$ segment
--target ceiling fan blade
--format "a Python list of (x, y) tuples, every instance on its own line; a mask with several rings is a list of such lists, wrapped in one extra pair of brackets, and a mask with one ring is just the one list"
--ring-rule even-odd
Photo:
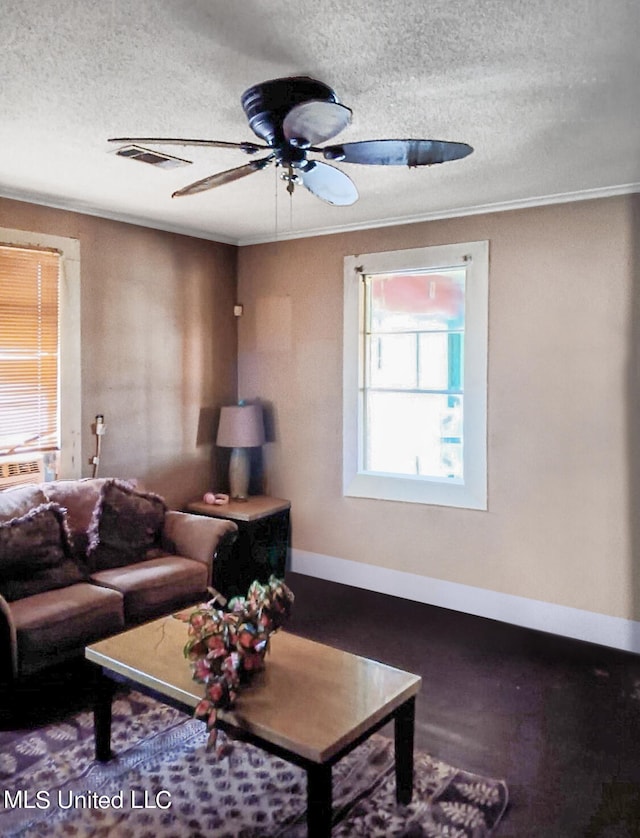
[(431, 165), (463, 158), (472, 152), (473, 148), (465, 143), (420, 139), (411, 139), (399, 140), (386, 139), (356, 142), (325, 147), (321, 150), (325, 158), (342, 162), (375, 165), (405, 165), (412, 167)]
[(294, 106), (287, 114), (283, 122), (283, 130), (285, 138), (294, 144), (303, 147), (330, 139), (345, 129), (351, 120), (352, 112), (349, 108), (341, 104), (319, 100), (310, 100)]
[(321, 162), (310, 161), (308, 167), (300, 172), (303, 184), (311, 193), (330, 204), (341, 206), (347, 206), (356, 202), (359, 196), (354, 183), (344, 172), (337, 168)]
[(158, 138), (140, 138), (123, 137), (119, 138), (110, 138), (108, 142), (119, 143), (150, 144), (193, 146), (229, 148), (236, 148), (248, 154), (253, 154), (260, 150), (269, 148), (269, 146), (261, 145), (250, 142), (245, 142), (237, 143), (224, 141), (200, 139)]
[(231, 182), (249, 175), (254, 172), (265, 168), (273, 159), (274, 155), (269, 156), (258, 160), (254, 160), (242, 166), (238, 167), (215, 174), (195, 182), (173, 193), (171, 197), (176, 197), (193, 194), (211, 189)]

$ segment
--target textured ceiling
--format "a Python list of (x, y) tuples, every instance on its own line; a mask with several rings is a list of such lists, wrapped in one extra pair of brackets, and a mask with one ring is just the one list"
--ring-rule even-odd
[[(640, 190), (640, 3), (636, 0), (422, 0), (388, 1), (288, 0), (102, 0), (25, 0), (10, 4), (4, 0), (0, 30), (0, 194), (225, 241), (243, 243), (535, 203)], [(361, 199), (351, 207), (331, 207), (299, 187), (291, 200), (273, 167), (206, 193), (172, 199), (171, 192), (204, 176), (248, 162), (239, 150), (167, 148), (193, 161), (193, 166), (167, 171), (114, 156), (109, 136), (183, 136), (236, 141), (257, 139), (249, 129), (239, 99), (245, 88), (269, 78), (308, 74), (329, 84), (354, 113), (352, 123), (334, 142), (387, 137), (421, 137), (468, 142), (476, 152), (462, 160), (422, 169), (341, 164), (357, 185)]]

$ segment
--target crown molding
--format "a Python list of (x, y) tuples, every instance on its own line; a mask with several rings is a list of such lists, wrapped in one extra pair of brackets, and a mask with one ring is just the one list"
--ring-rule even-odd
[(172, 225), (123, 213), (113, 212), (92, 206), (44, 194), (23, 192), (18, 190), (12, 190), (0, 187), (0, 197), (8, 199), (46, 207), (133, 225), (149, 229), (157, 230), (219, 243), (238, 246), (240, 243), (238, 239), (228, 237), (215, 233), (211, 233), (177, 225)]
[(255, 237), (241, 238), (238, 242), (239, 246), (245, 246), (287, 240), (345, 233), (364, 230), (476, 215), (524, 209), (556, 204), (569, 203), (632, 194), (640, 192), (640, 183), (632, 183), (608, 187), (604, 187), (565, 193), (560, 193), (517, 200), (459, 207), (453, 209), (402, 217), (376, 219), (358, 223), (327, 228), (319, 228), (297, 232), (293, 231), (269, 237)]
[(240, 247), (298, 239), (332, 235), (379, 228), (404, 225), (476, 215), (508, 211), (627, 195), (640, 192), (640, 183), (630, 183), (615, 186), (538, 196), (510, 201), (465, 206), (415, 215), (373, 219), (352, 224), (288, 232), (277, 235), (233, 238), (213, 232), (209, 233), (204, 231), (142, 218), (124, 213), (112, 212), (92, 206), (39, 193), (29, 193), (0, 187), (0, 197), (105, 219), (151, 229)]

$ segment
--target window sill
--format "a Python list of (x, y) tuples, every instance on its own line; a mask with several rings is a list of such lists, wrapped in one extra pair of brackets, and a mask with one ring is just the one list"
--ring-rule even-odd
[(487, 507), (485, 487), (466, 485), (461, 481), (456, 481), (392, 476), (367, 473), (361, 473), (354, 476), (344, 488), (344, 496), (451, 507), (486, 511)]

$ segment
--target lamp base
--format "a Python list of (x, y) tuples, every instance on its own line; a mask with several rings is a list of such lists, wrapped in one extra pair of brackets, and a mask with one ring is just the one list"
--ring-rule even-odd
[(247, 500), (250, 474), (250, 460), (249, 449), (237, 447), (232, 449), (229, 468), (229, 473), (230, 495), (233, 500), (242, 502)]

